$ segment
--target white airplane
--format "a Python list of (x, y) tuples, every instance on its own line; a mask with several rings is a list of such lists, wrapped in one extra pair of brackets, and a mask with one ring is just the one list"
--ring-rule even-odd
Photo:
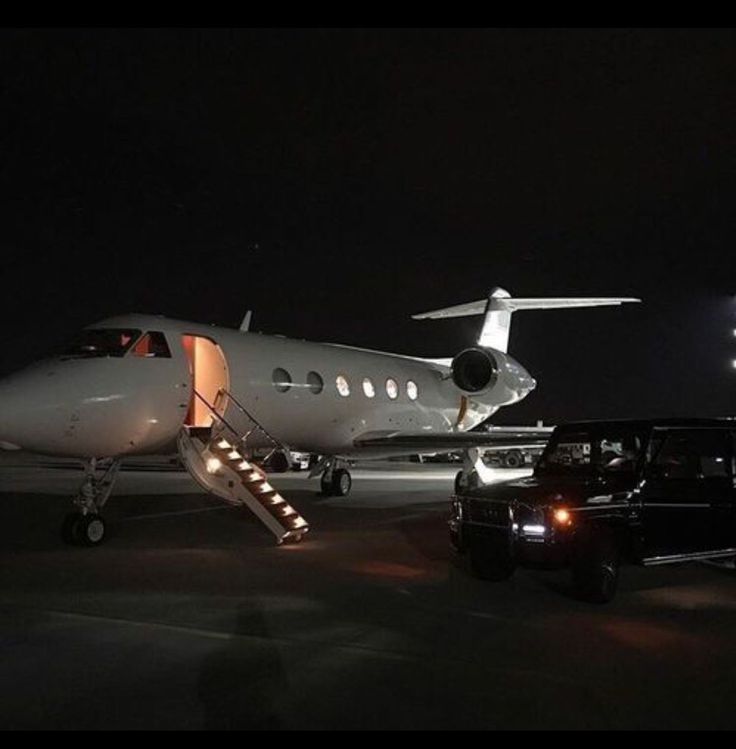
[(345, 496), (351, 487), (348, 459), (464, 449), (466, 455), (459, 481), (483, 481), (487, 473), (478, 448), (546, 442), (550, 429), (493, 427), (489, 432), (469, 432), (503, 406), (518, 402), (535, 388), (536, 381), (507, 352), (512, 312), (523, 310), (617, 305), (640, 300), (625, 298), (514, 299), (499, 287), (482, 300), (413, 316), (416, 320), (485, 315), (477, 344), (448, 359), (425, 359), (326, 343), (316, 343), (248, 332), (250, 312), (238, 331), (147, 315), (129, 315), (108, 319), (86, 328), (75, 342), (58, 354), (0, 381), (0, 447), (82, 459), (85, 473), (71, 513), (65, 517), (61, 532), (68, 543), (93, 546), (102, 542), (106, 531), (101, 512), (110, 495), (121, 461), (128, 456), (160, 454), (178, 449), (184, 465), (205, 490), (233, 503), (249, 507), (281, 542), (300, 540), (309, 528), (305, 519), (272, 487), (263, 471), (252, 462), (253, 451), (265, 448), (303, 451), (325, 456), (313, 475), (321, 474), (322, 493)]

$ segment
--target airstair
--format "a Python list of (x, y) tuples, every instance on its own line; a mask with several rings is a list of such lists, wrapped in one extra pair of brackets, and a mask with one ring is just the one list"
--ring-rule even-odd
[(179, 452), (185, 467), (202, 488), (231, 504), (249, 508), (275, 536), (278, 544), (299, 542), (309, 530), (308, 522), (281, 495), (268, 481), (266, 473), (246, 457), (248, 438), (256, 429), (266, 434), (276, 447), (281, 447), (271, 436), (235, 399), (229, 392), (221, 391), (217, 398), (225, 397), (232, 401), (254, 426), (246, 433), (241, 435), (228, 421), (195, 390), (195, 395), (208, 407), (214, 418), (212, 427), (183, 427), (178, 438)]

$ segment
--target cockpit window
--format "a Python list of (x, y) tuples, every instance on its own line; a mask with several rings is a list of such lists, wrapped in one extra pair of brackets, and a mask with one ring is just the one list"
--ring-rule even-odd
[(145, 334), (135, 345), (132, 350), (132, 356), (152, 358), (171, 358), (171, 353), (164, 334), (160, 332), (152, 331)]
[(79, 335), (77, 339), (61, 351), (61, 356), (86, 358), (101, 357), (122, 357), (139, 337), (142, 331), (134, 329), (86, 329)]

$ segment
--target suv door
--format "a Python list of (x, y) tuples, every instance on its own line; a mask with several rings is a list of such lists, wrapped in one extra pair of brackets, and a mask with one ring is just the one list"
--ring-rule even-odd
[(720, 429), (694, 428), (683, 429), (655, 430), (652, 440), (653, 445), (642, 491), (642, 512), (644, 536), (644, 556), (648, 558), (672, 556), (713, 550), (719, 546), (716, 518), (719, 514), (727, 513), (733, 489), (730, 436), (727, 431)]
[[(711, 490), (712, 530), (713, 549), (736, 549), (736, 481), (735, 460), (736, 456), (734, 451), (736, 432), (724, 433), (730, 452), (725, 471), (725, 479), (719, 475), (708, 480)], [(720, 475), (720, 463), (718, 467)]]

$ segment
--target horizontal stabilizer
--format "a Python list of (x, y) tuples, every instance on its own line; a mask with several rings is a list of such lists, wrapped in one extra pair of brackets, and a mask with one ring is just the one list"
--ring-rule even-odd
[[(637, 303), (642, 301), (637, 298), (611, 297), (557, 298), (514, 298), (510, 297), (505, 299), (498, 298), (498, 306), (510, 312), (537, 309), (552, 309), (575, 308), (606, 306), (615, 306), (627, 303)], [(480, 315), (485, 314), (488, 302), (487, 298), (476, 301), (413, 315), (412, 319), (437, 319)]]
[(413, 319), (439, 319), (481, 315), (485, 317), (478, 339), (478, 345), (495, 349), (504, 352), (508, 352), (508, 345), (512, 313), (524, 310), (556, 309), (613, 306), (642, 301), (635, 298), (612, 297), (564, 298), (514, 298), (504, 289), (497, 287), (490, 292), (488, 298), (476, 301), (413, 315)]

